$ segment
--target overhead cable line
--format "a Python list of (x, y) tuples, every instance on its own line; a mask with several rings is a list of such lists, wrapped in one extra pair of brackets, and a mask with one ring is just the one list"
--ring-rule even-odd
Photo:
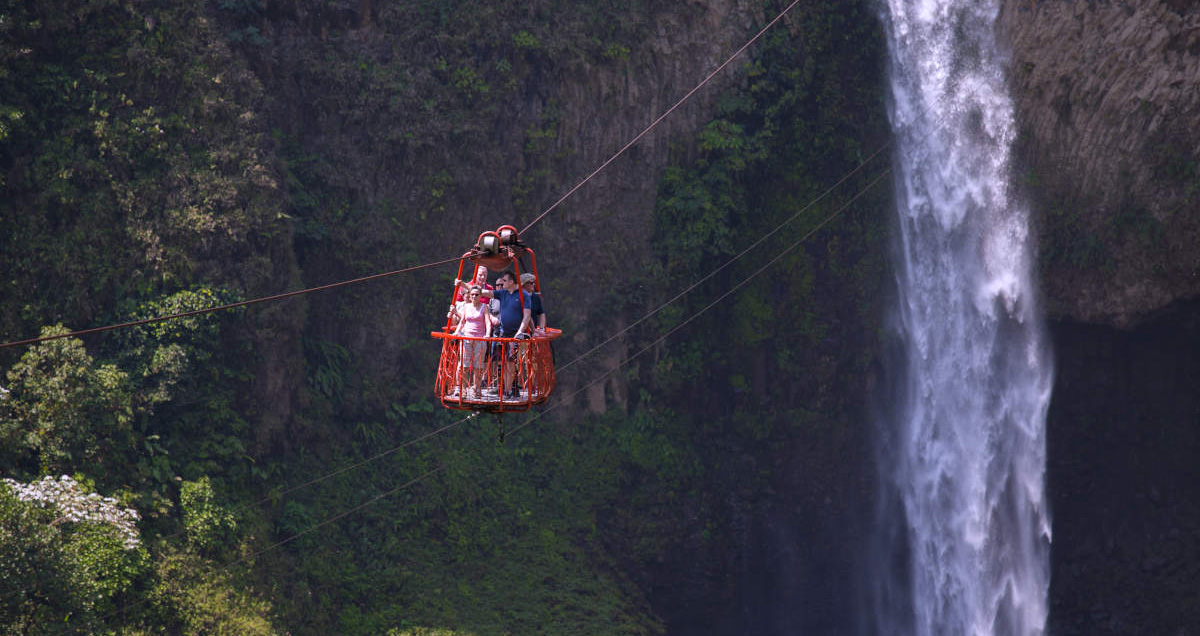
[[(291, 292), (203, 309), (67, 333), (0, 344), (0, 348), (20, 346), (56, 339), (130, 327), (281, 299), (299, 295), (367, 281), (453, 262), (459, 259), (448, 259), (443, 261)], [(795, 0), (789, 5), (699, 83), (635, 137), (525, 227), (522, 233), (526, 232), (630, 148), (703, 87), (785, 16), (800, 0)], [(890, 140), (833, 185), (791, 217), (763, 236), (732, 258), (672, 298), (599, 344), (561, 366), (560, 370), (568, 368), (650, 318), (746, 254), (827, 196), (835, 189), (859, 171), (889, 146)], [(478, 414), (474, 414), (413, 439), (366, 459), (281, 491), (274, 492), (257, 501), (239, 506), (238, 512), (323, 481), (373, 462), (411, 445), (438, 435), (462, 423)], [(169, 539), (179, 534), (178, 532), (164, 538)]]
[[(354, 284), (451, 263), (460, 260), (455, 258), (305, 289), (208, 308), (43, 337), (0, 343), (0, 349), (37, 343), (50, 340), (130, 327), (277, 300)], [(656, 346), (747, 284), (809, 238), (843, 212), (892, 170), (888, 167), (837, 210), (744, 279), (732, 286), (717, 298), (633, 354), (567, 396), (572, 398), (600, 382)], [(729, 260), (672, 298), (606, 340), (563, 365), (560, 370), (568, 368), (651, 317), (739, 259), (823, 199), (877, 156), (892, 143), (890, 139), (869, 157), (797, 212)], [(794, 1), (695, 87), (607, 160), (540, 214), (520, 232), (525, 233), (646, 135), (656, 126), (704, 86), (788, 13), (800, 0)], [(446, 468), (445, 463), (440, 465), (390, 490), (372, 497), (363, 503), (321, 521), (306, 529), (228, 564), (225, 568), (250, 560), (337, 521), (416, 484)], [(418, 442), (434, 437), (475, 417), (476, 412), (455, 422), (415, 438), (361, 461), (239, 507), (238, 511), (315, 484), (366, 465)], [(561, 400), (509, 431), (509, 435), (525, 428), (562, 404)], [(144, 599), (122, 609), (121, 613), (148, 600)]]
[(406, 268), (294, 291), (201, 309), (75, 331), (60, 334), (4, 343), (0, 343), (0, 349), (38, 343), (46, 341), (138, 326), (168, 320), (182, 318), (261, 303), (275, 301), (301, 295), (374, 280), (442, 265), (458, 261), (459, 257), (444, 260)]
[(288, 537), (241, 558), (231, 563), (225, 567), (230, 567), (257, 557), (267, 552), (282, 546), (365, 508), (385, 498), (395, 494), (412, 486), (432, 475), (445, 470), (446, 464), (440, 464), (434, 468), (388, 491), (373, 496), (361, 504), (330, 517)]
[[(573, 398), (600, 382), (652, 349), (704, 313), (713, 308), (754, 279), (839, 216), (892, 170), (886, 167), (848, 201), (787, 247), (776, 254), (763, 265), (734, 285), (704, 307), (695, 312), (637, 352), (629, 356), (573, 392), (567, 398)], [(429, 477), (446, 469), (447, 463), (442, 463), (392, 489), (372, 496), (360, 504), (331, 516), (285, 538), (221, 566), (225, 570), (249, 561), (318, 530), (413, 486)], [(379, 453), (367, 459), (290, 488), (276, 495), (292, 492), (358, 468), (415, 443), (434, 437), (478, 415), (474, 413), (455, 422), (408, 441), (387, 451)], [(533, 423), (562, 404), (562, 400), (534, 415), (508, 432), (510, 436)], [(125, 613), (130, 609), (149, 602), (148, 597), (101, 617), (90, 619), (89, 624)], [(679, 297), (677, 296), (637, 321), (642, 322)], [(598, 348), (593, 348), (570, 361), (568, 366), (592, 354)], [(268, 501), (269, 497), (241, 507), (237, 511)], [(767, 237), (780, 229), (776, 228), (753, 244), (757, 246)], [(826, 195), (828, 191), (803, 208), (808, 209)], [(728, 261), (726, 265), (739, 258), (747, 252), (749, 248)], [(861, 164), (839, 182), (839, 184), (860, 169)], [(448, 453), (452, 455), (460, 453), (460, 449)], [(164, 538), (169, 539), (181, 533), (177, 533)]]
[[(629, 356), (572, 393), (567, 397), (572, 398), (593, 386), (647, 352), (694, 320), (698, 316), (713, 308), (778, 262), (782, 258), (814, 235), (846, 210), (857, 200), (869, 191), (890, 172), (892, 168), (886, 168), (877, 175), (853, 197), (795, 241), (775, 255), (765, 263), (701, 309), (695, 312), (637, 352)], [(375, 495), (361, 504), (330, 517), (306, 529), (259, 550), (230, 564), (230, 566), (243, 562), (286, 544), (412, 486), (428, 477), (445, 469), (447, 464), (443, 463), (421, 475), (389, 491)], [(528, 426), (562, 404), (562, 399), (506, 433), (510, 435)], [(381, 454), (338, 472), (343, 472), (374, 460), (386, 453)], [(574, 359), (571, 363), (578, 361), (591, 353), (593, 349)], [(419, 438), (426, 439), (440, 433), (442, 429)], [(459, 453), (461, 449), (450, 453)]]
[[(668, 306), (689, 293), (694, 289), (707, 281), (757, 247), (767, 239), (777, 233), (830, 194), (843, 183), (862, 169), (891, 144), (891, 139), (870, 156), (802, 208), (737, 254), (696, 281), (668, 300), (581, 355), (558, 368), (559, 372), (564, 370), (627, 332), (655, 315)], [(823, 221), (818, 228), (827, 223), (841, 212), (841, 209)], [(856, 200), (869, 186), (855, 196)]]
[(477, 411), (469, 415), (429, 432), (408, 440), (387, 450), (378, 453), (368, 458), (299, 484), (280, 491), (272, 491), (271, 494), (254, 502), (247, 503), (237, 508), (232, 512), (237, 513), (251, 507), (261, 505), (271, 500), (324, 481), (347, 472), (354, 470), (420, 442), (437, 436), (479, 415)]
[[(852, 198), (794, 242), (779, 252), (763, 265), (734, 285), (698, 311), (690, 313), (688, 317), (635, 353), (629, 356), (567, 397), (573, 397), (593, 386), (653, 348), (702, 314), (716, 306), (776, 263), (787, 254), (803, 243), (847, 209), (852, 204), (872, 188), (885, 176), (890, 172), (892, 168), (886, 168), (876, 176)], [(540, 411), (507, 433), (511, 435), (561, 405), (564, 400), (559, 400), (554, 404)], [(638, 321), (643, 321), (679, 297), (677, 296)], [(574, 359), (568, 364), (573, 364), (595, 351), (597, 347)]]
[[(893, 144), (896, 136), (890, 136), (888, 140), (831, 186), (778, 225), (731, 258), (712, 270), (671, 298), (592, 348), (558, 368), (558, 372), (564, 370), (641, 324), (716, 275), (757, 247), (763, 242), (780, 231), (829, 195), (836, 189), (864, 168)], [(868, 186), (859, 191), (846, 205), (860, 197), (880, 179), (891, 171), (890, 166), (873, 179)], [(844, 206), (821, 222), (815, 229), (822, 227), (843, 211)], [(934, 105), (929, 103), (919, 112), (913, 121), (923, 118)], [(944, 122), (939, 122), (927, 132), (923, 138), (927, 138), (939, 130)], [(795, 248), (798, 244), (811, 236), (811, 231), (797, 242), (788, 247), (785, 252)], [(911, 122), (902, 126), (910, 129)]]
[(640, 140), (662, 121), (689, 99), (787, 14), (800, 0), (794, 0), (787, 7), (768, 23), (755, 35), (673, 105), (664, 112), (637, 135), (540, 214), (519, 233), (524, 234), (547, 215), (556, 208)]
[[(453, 262), (460, 259), (454, 258), (438, 262), (334, 283), (327, 285), (213, 307), (123, 323), (16, 341), (0, 343), (0, 349), (28, 345), (51, 340), (131, 327), (162, 321), (186, 317), (259, 303), (280, 300), (295, 296), (363, 282)], [(788, 6), (693, 88), (609, 158), (545, 210), (522, 230), (521, 234), (525, 233), (628, 150), (708, 83), (786, 15), (800, 0), (793, 0)]]
[[(803, 213), (830, 195), (834, 190), (860, 171), (890, 145), (890, 141), (883, 145), (840, 179), (786, 220), (753, 242), (749, 246), (673, 297), (647, 313), (602, 342), (558, 367), (559, 372), (566, 369), (588, 357), (608, 343), (649, 319), (760, 245), (767, 239), (777, 233)], [(237, 512), (318, 483), (358, 468), (394, 453), (404, 448), (439, 435), (480, 414), (475, 412), (456, 421), (402, 443), (365, 459), (281, 491), (277, 491), (255, 502), (245, 504), (234, 510)], [(751, 274), (751, 279), (830, 222), (878, 182), (891, 168), (884, 170), (840, 208), (825, 218), (796, 242), (774, 257), (766, 266)], [(698, 314), (694, 314), (689, 319), (650, 345), (656, 345)], [(736, 285), (720, 297), (721, 300), (748, 282), (748, 278)], [(559, 401), (539, 413), (534, 419), (555, 408), (563, 402)], [(626, 360), (623, 364), (642, 354), (644, 350)], [(698, 312), (702, 313), (712, 307), (715, 302)], [(586, 385), (585, 389), (596, 383), (598, 379)], [(570, 394), (568, 398), (574, 397), (579, 391)], [(527, 425), (522, 423), (516, 430)]]

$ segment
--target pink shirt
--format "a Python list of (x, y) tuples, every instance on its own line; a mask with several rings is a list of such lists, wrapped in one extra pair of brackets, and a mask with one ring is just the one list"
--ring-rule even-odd
[(461, 322), (456, 332), (459, 335), (475, 337), (485, 337), (487, 333), (488, 319), (490, 314), (488, 305), (483, 303), (476, 307), (470, 302), (462, 302), (458, 310)]

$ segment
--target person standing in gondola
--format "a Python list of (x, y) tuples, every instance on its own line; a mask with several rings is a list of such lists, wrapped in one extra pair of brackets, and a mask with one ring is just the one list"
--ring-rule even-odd
[[(484, 266), (478, 266), (471, 281), (467, 281), (455, 279), (454, 283), (456, 290), (456, 294), (453, 302), (447, 313), (447, 317), (450, 321), (449, 326), (454, 327), (456, 323), (456, 308), (459, 303), (468, 302), (467, 293), (472, 285), (477, 285), (483, 290), (492, 290), (493, 286), (487, 282), (488, 268)], [(484, 305), (488, 305), (488, 298), (483, 298)]]
[[(475, 340), (474, 338), (488, 338), (494, 326), (494, 319), (489, 310), (488, 305), (482, 302), (482, 287), (472, 284), (466, 293), (467, 300), (456, 305), (457, 325), (453, 333), (460, 336), (467, 336), (461, 342), (461, 369), (459, 373), (469, 373), (474, 396), (477, 400), (480, 396), (480, 387), (485, 365), (484, 354), (488, 344), (487, 340)], [(455, 383), (456, 387), (462, 387), (461, 374)]]
[[(536, 274), (529, 272), (520, 275), (522, 291), (528, 293), (532, 299), (531, 306), (532, 332), (533, 337), (545, 336), (547, 320), (543, 306), (541, 294), (536, 288)], [(530, 355), (531, 349), (531, 342), (525, 342), (520, 345), (521, 358), (529, 361), (528, 366), (522, 365), (519, 371), (519, 378), (522, 384), (529, 392), (532, 397), (543, 389), (533, 378), (537, 376), (538, 356)], [(549, 342), (541, 346), (550, 347)]]
[(546, 325), (546, 315), (543, 308), (541, 295), (536, 289), (536, 278), (534, 274), (529, 272), (521, 274), (520, 278), (522, 291), (529, 293), (532, 300), (531, 305), (531, 316), (533, 328), (533, 334), (538, 335), (544, 333)]
[(467, 300), (466, 293), (471, 285), (478, 285), (483, 290), (493, 290), (494, 286), (487, 282), (487, 278), (489, 271), (487, 267), (481, 265), (476, 268), (474, 276), (470, 281), (456, 281), (458, 288), (458, 292), (455, 299), (456, 302)]
[[(513, 273), (505, 270), (496, 281), (497, 287), (494, 291), (482, 291), (484, 297), (494, 297), (499, 301), (500, 309), (499, 313), (500, 337), (507, 338), (527, 338), (532, 330), (532, 322), (531, 311), (532, 299), (529, 293), (522, 292)], [(515, 384), (518, 348), (512, 343), (505, 343), (499, 357), (502, 361), (501, 385), (500, 390), (502, 398), (519, 399), (519, 387)]]

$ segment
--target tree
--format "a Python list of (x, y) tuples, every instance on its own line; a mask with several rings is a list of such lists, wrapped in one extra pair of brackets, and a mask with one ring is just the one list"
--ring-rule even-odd
[(199, 551), (210, 553), (218, 553), (232, 545), (232, 540), (237, 527), (236, 521), (232, 513), (217, 503), (209, 478), (205, 476), (196, 481), (187, 481), (182, 483), (180, 498), (183, 522), (189, 542)]
[[(56, 474), (73, 471), (74, 467), (88, 465), (90, 474), (101, 480), (120, 472), (124, 454), (133, 444), (131, 429), (133, 408), (128, 375), (112, 364), (97, 365), (78, 338), (60, 338), (32, 346), (8, 373), (9, 392), (0, 403), (0, 444), (5, 449), (0, 457), (6, 465), (19, 467), (32, 474)], [(42, 337), (67, 333), (64, 326), (43, 328)]]
[(147, 570), (148, 558), (136, 526), (138, 512), (118, 505), (117, 501), (86, 490), (71, 477), (63, 476), (25, 484), (9, 479), (0, 480), (0, 631), (7, 634), (49, 634), (90, 633), (111, 618), (120, 599)]

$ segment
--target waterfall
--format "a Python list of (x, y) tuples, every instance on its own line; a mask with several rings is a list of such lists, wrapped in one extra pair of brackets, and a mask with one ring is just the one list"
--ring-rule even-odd
[(896, 179), (898, 218), (896, 269), (899, 293), (895, 317), (900, 338), (895, 401), (880, 419), (880, 468), (891, 503), (882, 506), (877, 526), (884, 552), (875, 559), (875, 632), (885, 634), (954, 635), (1043, 634), (1048, 611), (1050, 521), (1044, 493), (1046, 416), (1052, 384), (1052, 361), (1034, 287), (1028, 214), (1010, 192), (1010, 155), (1014, 132), (1013, 107), (1006, 88), (1004, 62), (993, 33), (1000, 0), (888, 0), (884, 22), (890, 46), (890, 116), (896, 137)]

